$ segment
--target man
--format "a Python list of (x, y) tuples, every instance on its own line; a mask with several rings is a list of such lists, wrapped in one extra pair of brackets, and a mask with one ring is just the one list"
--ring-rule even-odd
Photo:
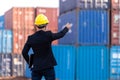
[(52, 41), (54, 41), (54, 40), (62, 38), (68, 31), (71, 27), (71, 25), (72, 24), (68, 23), (64, 26), (66, 26), (64, 29), (57, 33), (53, 33), (50, 31), (46, 31), (46, 27), (49, 22), (46, 16), (42, 14), (40, 14), (36, 17), (35, 21), (35, 25), (37, 29), (37, 30), (33, 35), (29, 36), (28, 35), (28, 39), (24, 46), (23, 51), (22, 49), (22, 54), (27, 63), (30, 65), (29, 62), (29, 57), (28, 52), (30, 48), (32, 48), (34, 53), (32, 64), (34, 66), (31, 68), (32, 72), (32, 80), (41, 80), (42, 76), (44, 76), (46, 80), (55, 80), (55, 75), (54, 66), (57, 65), (56, 61), (53, 54), (51, 46)]

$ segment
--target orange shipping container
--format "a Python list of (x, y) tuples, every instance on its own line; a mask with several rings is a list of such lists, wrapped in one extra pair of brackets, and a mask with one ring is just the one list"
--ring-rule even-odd
[(21, 54), (23, 47), (26, 41), (26, 38), (27, 36), (32, 34), (33, 33), (32, 31), (34, 28), (34, 23), (35, 13), (35, 9), (31, 7), (24, 8), (22, 7), (13, 7), (13, 8), (5, 12), (5, 27), (6, 29), (10, 29), (13, 30), (13, 53), (20, 54)]
[(33, 29), (34, 27), (33, 28), (34, 23), (35, 13), (35, 9), (31, 7), (26, 8), (18, 7), (13, 7), (13, 8), (5, 12), (5, 28), (8, 29), (13, 29), (11, 30), (16, 29), (25, 29), (23, 28), (28, 29)]
[(34, 8), (24, 8), (24, 19), (25, 29), (33, 29), (34, 28), (34, 24), (35, 12)]
[(13, 37), (14, 35), (13, 40), (13, 51), (14, 53), (18, 53), (18, 37), (17, 39), (18, 35), (17, 31), (18, 32), (17, 30), (13, 30)]
[(114, 45), (120, 45), (120, 10), (112, 10), (111, 13), (112, 11), (111, 16), (112, 14), (111, 19), (112, 20), (111, 23), (112, 23), (111, 26), (111, 44)]
[(112, 9), (120, 9), (120, 0), (111, 0)]
[[(53, 33), (58, 31), (58, 8), (45, 8), (37, 7), (36, 10), (36, 16), (41, 13), (47, 16), (49, 20), (49, 23), (47, 27), (47, 30), (51, 30)], [(54, 45), (58, 44), (58, 41), (57, 40), (52, 43)]]

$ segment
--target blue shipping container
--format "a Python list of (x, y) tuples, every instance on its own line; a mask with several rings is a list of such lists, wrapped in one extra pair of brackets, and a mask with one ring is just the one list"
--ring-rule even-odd
[(60, 5), (59, 4), (60, 8), (60, 14), (62, 14), (71, 10), (76, 9), (74, 8), (87, 9), (110, 9), (110, 0), (59, 0), (60, 2), (59, 1)]
[(2, 46), (1, 47), (2, 50), (1, 53), (12, 53), (12, 39), (13, 35), (12, 37), (12, 31), (10, 30), (1, 30), (2, 35), (1, 36), (2, 40), (1, 41)]
[(22, 55), (20, 54), (12, 54), (12, 58), (13, 62), (12, 67), (13, 71), (12, 69), (12, 76), (24, 76), (25, 68), (25, 61)]
[(109, 80), (109, 51), (107, 47), (103, 46), (80, 46), (79, 48), (78, 46), (77, 59), (77, 65), (76, 76), (76, 80)]
[(0, 45), (1, 43), (0, 48), (0, 53), (2, 53), (2, 30), (0, 30)]
[(60, 46), (53, 46), (53, 51), (58, 64), (55, 68), (56, 74), (56, 78), (59, 80), (74, 80), (75, 78), (75, 60), (76, 50), (74, 46), (69, 46), (65, 45), (67, 46), (63, 45), (58, 45)]
[[(52, 47), (54, 55), (57, 61), (58, 65), (56, 67), (55, 65), (56, 78), (59, 80), (74, 80), (75, 78), (75, 47), (73, 46), (66, 46), (60, 45), (58, 46), (54, 46)], [(29, 78), (31, 77), (31, 73), (29, 69), (28, 68), (28, 64), (26, 67), (25, 76)], [(28, 52), (31, 53), (33, 52)]]
[(110, 50), (111, 57), (110, 58), (110, 76), (111, 80), (120, 80), (120, 46), (112, 46)]
[(0, 16), (0, 29), (5, 29), (4, 22), (5, 22), (4, 19), (4, 15)]
[(0, 54), (0, 77), (8, 77), (12, 76), (12, 58), (11, 54)]
[(13, 42), (12, 44), (13, 39), (12, 32), (11, 30), (7, 30), (7, 38), (6, 36), (7, 40), (6, 38), (7, 42), (6, 41), (7, 46), (6, 49), (7, 49), (6, 53), (12, 53), (12, 46)]
[(7, 48), (7, 43), (6, 45), (7, 39), (7, 32), (8, 31), (4, 30), (2, 32), (2, 53), (6, 53), (7, 49), (6, 46)]
[[(31, 72), (29, 68), (27, 67), (29, 67), (27, 63), (26, 62), (25, 73), (25, 77), (30, 78), (31, 78)], [(33, 52), (32, 48), (31, 48), (28, 53), (30, 57), (31, 54), (33, 54)]]
[(58, 23), (59, 25), (58, 30), (60, 31), (64, 26), (67, 22), (68, 22), (72, 23), (72, 27), (70, 31), (69, 31), (67, 35), (61, 39), (59, 40), (59, 44), (74, 44), (89, 45), (108, 45), (109, 43), (109, 11), (105, 10), (76, 10), (78, 9), (71, 11), (64, 14), (60, 16), (59, 17)]

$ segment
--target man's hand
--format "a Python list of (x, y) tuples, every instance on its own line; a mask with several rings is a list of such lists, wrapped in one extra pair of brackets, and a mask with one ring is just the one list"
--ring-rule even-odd
[(65, 25), (69, 30), (72, 26), (72, 24), (68, 23)]

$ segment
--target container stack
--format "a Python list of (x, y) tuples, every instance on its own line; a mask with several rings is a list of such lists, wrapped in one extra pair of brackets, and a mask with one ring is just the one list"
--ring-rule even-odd
[[(31, 7), (13, 7), (13, 8), (7, 11), (6, 10), (5, 17), (5, 28), (13, 31), (13, 53), (17, 54), (21, 54), (21, 51), (23, 47), (25, 42), (26, 42), (28, 36), (34, 33), (34, 20), (37, 15), (41, 13), (46, 15), (50, 21), (50, 23), (48, 25), (48, 30), (51, 30), (53, 32), (57, 32), (57, 28), (58, 30), (57, 25), (58, 9), (56, 8), (43, 8), (39, 7), (35, 8)], [(52, 44), (56, 45), (57, 43), (57, 41)]]
[[(25, 62), (21, 54), (22, 52), (23, 47), (27, 39), (27, 37), (33, 33), (34, 26), (33, 26), (35, 15), (35, 9), (31, 7), (27, 8), (21, 7), (14, 7), (5, 12), (5, 29), (7, 30), (11, 30), (12, 32), (13, 37), (12, 40), (11, 44), (12, 46), (12, 53), (11, 51), (12, 55), (11, 53), (12, 57), (12, 76), (24, 76), (24, 74), (23, 74), (25, 70)], [(9, 41), (8, 39), (7, 41)]]
[[(69, 79), (73, 80), (98, 80), (96, 79), (107, 80), (109, 77), (109, 38), (110, 34), (109, 36), (110, 23), (109, 21), (110, 5), (110, 1), (108, 0), (60, 0), (60, 15), (58, 21), (58, 29), (59, 31), (65, 27), (66, 26), (64, 26), (67, 22), (72, 23), (72, 27), (69, 31), (65, 37), (59, 40), (59, 44), (67, 46), (66, 45), (74, 46), (76, 47), (76, 51), (75, 56), (76, 54), (75, 63), (77, 65), (74, 65), (76, 69), (74, 69), (75, 73), (73, 76), (74, 76), (74, 79), (71, 79), (69, 76)], [(66, 74), (62, 73), (60, 74), (64, 74), (64, 75)], [(72, 52), (71, 54), (73, 54)]]
[[(21, 55), (23, 47), (29, 35), (33, 34), (35, 30), (34, 24), (34, 20), (37, 15), (41, 13), (46, 15), (48, 18), (50, 22), (47, 27), (47, 29), (52, 31), (53, 33), (61, 31), (65, 26), (66, 23), (68, 22), (72, 24), (72, 27), (66, 35), (62, 38), (53, 42), (52, 45), (53, 52), (58, 64), (55, 68), (56, 76), (56, 80), (120, 80), (120, 25), (120, 0), (58, 0), (60, 1), (59, 10), (59, 14), (57, 8), (53, 8), (37, 7), (36, 8), (30, 7), (14, 7), (6, 11), (4, 15), (0, 16), (0, 71), (0, 78), (2, 77), (19, 76), (24, 76), (28, 78), (31, 78), (31, 74), (30, 70), (26, 64), (25, 60), (24, 60), (22, 55)], [(30, 50), (29, 55), (34, 51)]]
[(111, 54), (110, 58), (111, 62), (110, 60), (110, 76), (111, 80), (120, 80), (120, 0), (111, 0), (111, 43), (110, 56)]
[[(57, 32), (58, 28), (57, 17), (58, 19), (58, 8), (54, 8), (36, 7), (37, 8), (31, 7), (14, 7), (8, 10), (7, 10), (3, 16), (0, 16), (0, 48), (0, 54), (1, 59), (0, 69), (0, 77), (18, 76), (25, 76), (26, 67), (26, 63), (21, 54), (25, 43), (29, 35), (31, 35), (35, 32), (34, 21), (35, 17), (39, 14), (41, 13), (46, 15), (50, 21), (50, 23), (48, 25), (48, 30), (51, 30), (53, 32)], [(58, 43), (58, 41), (55, 41), (51, 44), (53, 45), (57, 45)]]
[(28, 36), (28, 35), (32, 34), (32, 31), (34, 28), (33, 24), (35, 15), (34, 10), (34, 8), (25, 8), (13, 7), (13, 8), (5, 12), (5, 28), (9, 30), (12, 30), (13, 32), (13, 45), (12, 43), (13, 47), (13, 53), (16, 54), (21, 54), (21, 51), (24, 45), (24, 43), (25, 43)]
[[(9, 51), (7, 48), (12, 48), (11, 50), (12, 55), (11, 53), (12, 58), (11, 63), (12, 61), (12, 68), (11, 70), (12, 74), (10, 75), (15, 76), (25, 76), (24, 72), (26, 71), (26, 63), (23, 58), (21, 54), (22, 52), (22, 50), (26, 41), (28, 37), (28, 36), (33, 34), (35, 29), (34, 24), (34, 20), (37, 15), (41, 13), (46, 15), (50, 21), (50, 22), (47, 27), (48, 27), (48, 30), (50, 30), (54, 33), (55, 32), (57, 32), (58, 28), (57, 22), (59, 21), (57, 21), (58, 15), (58, 8), (53, 8), (37, 7), (36, 8), (30, 7), (14, 7), (5, 12), (4, 17), (5, 15), (4, 19), (5, 27), (4, 25), (5, 31), (1, 31), (0, 32), (1, 34), (0, 35), (4, 35), (9, 33), (10, 32), (5, 32), (9, 30), (12, 31), (12, 35), (11, 40), (6, 40), (8, 38), (4, 38), (6, 39), (1, 43), (6, 43), (5, 41), (7, 41), (8, 44), (9, 42), (9, 44), (7, 47), (6, 44), (5, 44), (2, 46), (4, 47), (0, 46), (0, 50), (5, 52), (5, 50), (10, 53), (10, 49)], [(55, 41), (51, 44), (53, 45), (57, 45), (58, 43), (58, 41)], [(11, 46), (13, 47), (10, 47), (10, 43), (11, 43)], [(5, 37), (7, 36), (3, 36)], [(0, 40), (1, 42), (1, 39)], [(1, 38), (1, 36), (0, 37)]]
[(0, 54), (0, 77), (8, 77), (12, 76), (12, 58), (11, 54)]
[(8, 77), (12, 75), (12, 63), (11, 65), (12, 61), (12, 55), (11, 57), (12, 49), (12, 39), (13, 35), (12, 37), (12, 31), (10, 30), (6, 30), (5, 27), (5, 18), (4, 17), (6, 16), (3, 15), (1, 16), (0, 17), (0, 78), (1, 76), (4, 77)]
[[(71, 1), (65, 0), (67, 1), (60, 0), (61, 6), (60, 4), (60, 14), (58, 22), (59, 26), (59, 30), (61, 30), (64, 26), (64, 24), (68, 22), (72, 23), (72, 28), (69, 32), (67, 36), (59, 41), (59, 44), (71, 44), (76, 45), (74, 44), (81, 45), (109, 45), (109, 25), (110, 27), (109, 22), (109, 8), (110, 8), (109, 6), (110, 2), (105, 0), (104, 1), (92, 0), (87, 2), (82, 0), (74, 0), (76, 1), (72, 0), (69, 0)], [(71, 9), (66, 9), (66, 11), (63, 10), (68, 7), (63, 7), (62, 5), (67, 6), (69, 3), (70, 1), (72, 4), (78, 4), (71, 7), (71, 8), (69, 7)], [(71, 2), (73, 1), (73, 3)]]

